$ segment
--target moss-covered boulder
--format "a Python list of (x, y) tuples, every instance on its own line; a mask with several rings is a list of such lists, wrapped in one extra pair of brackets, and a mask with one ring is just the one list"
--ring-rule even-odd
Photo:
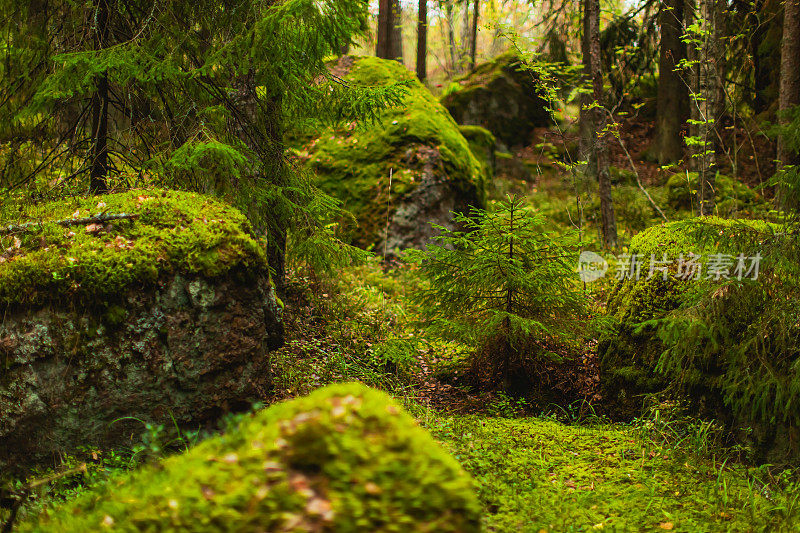
[[(779, 462), (799, 455), (797, 430), (800, 426), (800, 315), (797, 311), (797, 296), (800, 292), (800, 267), (795, 260), (799, 252), (796, 240), (785, 236), (779, 226), (761, 221), (747, 221), (706, 217), (675, 222), (650, 228), (634, 237), (629, 251), (641, 261), (640, 278), (617, 281), (610, 296), (608, 309), (616, 323), (616, 331), (600, 343), (601, 379), (607, 398), (628, 415), (635, 415), (642, 406), (643, 394), (659, 392), (686, 393), (700, 412), (725, 422), (733, 429), (750, 428), (741, 433), (759, 458)], [(690, 253), (699, 254), (697, 270), (687, 267)], [(656, 270), (650, 276), (651, 256)], [(629, 266), (625, 273), (635, 273)], [(681, 273), (681, 253), (684, 259)]]
[(491, 179), (495, 177), (497, 168), (496, 151), (497, 144), (495, 136), (488, 130), (482, 127), (473, 125), (460, 125), (459, 130), (467, 141), (471, 151), (476, 158), (483, 166), (485, 175)]
[(78, 446), (114, 446), (143, 431), (140, 424), (122, 416), (157, 423), (193, 424), (261, 398), (270, 385), (268, 350), (282, 343), (281, 304), (274, 294), (262, 244), (256, 241), (244, 216), (234, 208), (206, 196), (163, 190), (143, 190), (97, 197), (77, 198), (22, 209), (18, 220), (6, 222), (5, 250), (0, 256), (0, 310), (5, 318), (0, 326), (0, 473), (48, 462), (62, 452), (74, 451)]
[[(767, 208), (767, 203), (763, 197), (743, 183), (728, 176), (720, 174), (716, 177), (715, 186), (715, 209), (718, 214), (725, 217), (736, 215), (751, 215), (765, 212)], [(673, 174), (666, 183), (667, 202), (674, 210), (697, 210), (697, 193), (699, 182), (697, 173)]]
[(503, 143), (508, 147), (527, 145), (535, 128), (551, 124), (551, 120), (547, 107), (547, 102), (538, 95), (534, 79), (530, 71), (523, 67), (520, 57), (510, 52), (499, 56), (492, 61), (478, 65), (475, 70), (454, 81), (442, 97), (441, 102), (459, 124), (479, 125), (489, 130)]
[(122, 532), (157, 531), (227, 532), (232, 531), (424, 531), (463, 532), (480, 531), (479, 508), (471, 480), (458, 463), (386, 395), (359, 384), (339, 384), (316, 391), (309, 396), (278, 404), (245, 420), (238, 429), (206, 441), (186, 453), (117, 480), (94, 493), (88, 493), (33, 522), (21, 525), (20, 531), (42, 531), (79, 532), (108, 529)]
[[(335, 68), (349, 84), (364, 87), (385, 87), (400, 83), (407, 84), (407, 93), (401, 105), (382, 111), (377, 122), (356, 124), (333, 130), (327, 130), (304, 146), (298, 155), (306, 160), (317, 176), (317, 183), (324, 191), (341, 200), (345, 208), (354, 214), (359, 226), (352, 236), (353, 242), (362, 247), (382, 250), (385, 244), (388, 251), (423, 246), (436, 234), (430, 223), (452, 228), (452, 211), (467, 211), (471, 206), (482, 207), (484, 202), (484, 169), (475, 157), (453, 119), (414, 75), (397, 62), (371, 57), (344, 57)], [(385, 243), (387, 216), (389, 220), (388, 239)]]

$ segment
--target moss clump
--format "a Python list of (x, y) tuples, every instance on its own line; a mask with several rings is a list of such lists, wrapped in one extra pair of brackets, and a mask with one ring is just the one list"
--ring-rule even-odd
[(392, 170), (391, 207), (395, 207), (418, 186), (423, 176), (414, 152), (421, 147), (433, 148), (438, 152), (441, 162), (441, 169), (455, 190), (467, 197), (477, 198), (476, 204), (483, 204), (484, 177), (480, 163), (475, 158), (453, 119), (416, 77), (398, 62), (371, 57), (354, 58), (353, 64), (345, 78), (351, 85), (365, 87), (387, 87), (398, 82), (407, 84), (408, 90), (402, 105), (383, 110), (376, 123), (353, 124), (349, 127), (325, 131), (305, 147), (309, 163), (318, 177), (318, 185), (326, 192), (343, 201), (345, 209), (353, 213), (361, 226), (355, 243), (365, 247), (376, 243), (386, 217), (390, 174)]
[[(102, 196), (70, 198), (40, 205), (22, 207), (16, 220), (0, 220), (3, 225), (37, 222), (41, 224), (2, 238), (5, 251), (0, 257), (0, 304), (8, 305), (38, 303), (66, 298), (84, 297), (93, 298), (116, 294), (133, 284), (154, 282), (161, 274), (179, 271), (211, 277), (221, 275), (238, 264), (261, 270), (266, 267), (266, 256), (262, 246), (252, 237), (249, 223), (238, 210), (222, 202), (200, 194), (158, 189), (146, 189)], [(92, 216), (102, 212), (113, 214), (135, 214), (137, 219), (111, 221), (103, 225), (78, 225), (64, 228), (53, 221)]]
[[(730, 216), (734, 214), (756, 214), (766, 212), (766, 202), (763, 197), (742, 183), (725, 175), (720, 174), (716, 177), (715, 186), (715, 211), (722, 216)], [(687, 174), (676, 174), (670, 177), (666, 184), (667, 202), (674, 210), (689, 210), (697, 207), (698, 173), (689, 173)]]
[(479, 508), (471, 480), (448, 454), (386, 395), (359, 384), (340, 384), (321, 389), (304, 398), (278, 404), (245, 420), (238, 429), (204, 442), (188, 452), (105, 485), (98, 492), (87, 494), (32, 523), (23, 524), (19, 531), (92, 531), (109, 527), (117, 531), (371, 531), (479, 531)]
[(472, 152), (482, 165), (484, 170), (484, 175), (493, 178), (496, 171), (496, 156), (495, 158), (496, 139), (494, 135), (488, 130), (480, 126), (468, 125), (461, 125), (459, 130), (467, 141)]

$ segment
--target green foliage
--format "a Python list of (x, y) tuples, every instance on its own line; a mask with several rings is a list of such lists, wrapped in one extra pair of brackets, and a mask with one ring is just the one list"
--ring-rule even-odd
[[(767, 203), (760, 194), (739, 181), (724, 175), (718, 174), (715, 181), (715, 211), (720, 217), (765, 215), (767, 210)], [(668, 205), (675, 210), (688, 210), (697, 211), (697, 199), (698, 175), (695, 171), (682, 174), (675, 174), (670, 177), (665, 185)]]
[(479, 510), (470, 479), (447, 453), (386, 395), (354, 383), (330, 386), (305, 397), (273, 406), (246, 419), (237, 429), (206, 441), (186, 453), (117, 480), (33, 521), (21, 525), (20, 531), (85, 531), (111, 526), (120, 531), (250, 531), (256, 528), (302, 530), (321, 528), (343, 531), (479, 531)]
[[(201, 194), (153, 189), (101, 196), (75, 197), (38, 205), (19, 206), (17, 212), (5, 212), (2, 224), (34, 223), (26, 231), (16, 230), (0, 237), (4, 251), (0, 256), (0, 303), (5, 305), (38, 303), (66, 298), (95, 298), (117, 294), (134, 284), (155, 282), (160, 276), (175, 272), (198, 274), (209, 277), (219, 276), (240, 265), (266, 270), (266, 256), (263, 245), (254, 239), (250, 225), (241, 213), (229, 205)], [(101, 213), (137, 215), (135, 219), (90, 225), (86, 224), (69, 227), (58, 225), (55, 221), (94, 216)], [(120, 317), (109, 316), (115, 322)]]
[[(792, 222), (796, 224), (800, 210), (800, 165), (794, 164), (786, 164), (772, 177), (768, 184), (776, 186), (780, 192), (782, 207), (791, 213)], [(776, 136), (781, 136), (785, 145), (787, 152), (796, 154), (800, 152), (800, 104), (787, 110), (781, 117), (785, 122), (772, 128), (770, 132)]]
[[(367, 30), (368, 3), (363, 0), (328, 1), (296, 0), (263, 3), (239, 0), (223, 4), (204, 0), (190, 4), (165, 1), (108, 3), (108, 23), (104, 31), (98, 3), (63, 0), (30, 6), (6, 2), (2, 8), (3, 81), (0, 85), (0, 110), (10, 143), (0, 151), (0, 186), (36, 194), (57, 188), (57, 195), (84, 193), (101, 138), (93, 125), (106, 102), (108, 166), (101, 171), (109, 189), (155, 186), (192, 190), (225, 198), (245, 213), (258, 234), (269, 233), (269, 246), (281, 248), (287, 228), (295, 230), (292, 241), (303, 260), (325, 266), (330, 254), (346, 262), (354, 255), (333, 237), (327, 226), (341, 215), (339, 205), (316, 190), (307, 174), (288, 169), (284, 162), (283, 123), (335, 123), (374, 118), (379, 108), (397, 100), (397, 88), (354, 88), (335, 82), (324, 61)], [(107, 81), (110, 96), (105, 101), (100, 86)], [(13, 21), (30, 20), (21, 26)]]
[(496, 336), (513, 346), (534, 338), (550, 338), (574, 341), (585, 332), (588, 314), (586, 297), (579, 289), (573, 263), (578, 255), (574, 247), (557, 243), (542, 228), (543, 220), (537, 213), (525, 207), (522, 200), (510, 197), (493, 211), (475, 210), (468, 216), (457, 214), (456, 221), (465, 229), (461, 231), (448, 231), (442, 227), (441, 240), (424, 251), (409, 251), (408, 258), (419, 265), (421, 277), (428, 282), (416, 294), (431, 330), (443, 336), (482, 345)]

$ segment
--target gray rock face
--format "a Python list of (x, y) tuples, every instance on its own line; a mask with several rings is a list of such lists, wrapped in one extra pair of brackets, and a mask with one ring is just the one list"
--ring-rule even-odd
[[(423, 248), (440, 233), (434, 226), (440, 226), (455, 230), (452, 212), (467, 212), (471, 206), (479, 203), (474, 188), (462, 191), (457, 184), (453, 182), (442, 169), (441, 153), (436, 149), (426, 146), (414, 146), (405, 153), (405, 164), (419, 171), (420, 181), (417, 187), (398, 202), (398, 206), (390, 218), (386, 246), (388, 256), (393, 258), (396, 251), (411, 248)], [(376, 249), (383, 251), (382, 241)]]
[(112, 302), (74, 302), (8, 310), (0, 327), (0, 472), (20, 472), (31, 466), (51, 464), (59, 453), (75, 451), (79, 446), (116, 446), (131, 442), (143, 432), (142, 423), (121, 417), (129, 417), (160, 424), (198, 425), (230, 409), (245, 407), (264, 396), (271, 383), (268, 352), (282, 344), (281, 306), (266, 272), (246, 272), (236, 268), (218, 279), (188, 278), (176, 273), (149, 287), (135, 287)]

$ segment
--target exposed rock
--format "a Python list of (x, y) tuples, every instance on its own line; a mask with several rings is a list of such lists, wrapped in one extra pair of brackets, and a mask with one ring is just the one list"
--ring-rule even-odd
[[(452, 211), (468, 211), (471, 206), (482, 207), (484, 203), (484, 183), (487, 171), (475, 157), (453, 119), (414, 75), (397, 62), (371, 57), (344, 57), (333, 69), (354, 86), (386, 87), (399, 83), (407, 84), (407, 92), (401, 105), (383, 110), (377, 122), (352, 123), (347, 127), (324, 131), (296, 153), (300, 158), (306, 160), (317, 176), (317, 183), (326, 192), (339, 199), (356, 218), (359, 227), (352, 231), (351, 239), (354, 244), (382, 252), (385, 244), (388, 255), (409, 247), (423, 247), (435, 233), (430, 223), (452, 228)], [(388, 190), (391, 176), (391, 196)], [(386, 240), (387, 218), (389, 226)]]
[[(4, 298), (4, 318), (0, 332), (0, 471), (21, 470), (35, 464), (52, 463), (59, 453), (75, 451), (78, 446), (111, 446), (123, 444), (143, 431), (142, 423), (124, 417), (160, 424), (195, 425), (230, 409), (245, 407), (263, 397), (271, 382), (267, 351), (282, 344), (281, 304), (274, 294), (262, 247), (247, 233), (249, 229), (242, 214), (210, 198), (171, 191), (136, 191), (129, 193), (51, 204), (41, 211), (55, 218), (102, 202), (109, 212), (134, 212), (140, 216), (101, 233), (45, 225), (36, 235), (24, 235), (21, 247), (0, 266), (0, 293)], [(15, 297), (5, 288), (20, 282), (17, 271), (29, 272), (28, 287)], [(35, 285), (40, 280), (53, 281), (46, 292)], [(147, 257), (162, 258), (146, 264)]]
[(403, 531), (480, 532), (480, 507), (470, 478), (455, 461), (387, 395), (358, 384), (338, 384), (321, 389), (308, 396), (273, 406), (252, 416), (228, 434), (209, 439), (185, 453), (112, 482), (30, 522), (21, 524), (20, 531), (43, 531), (78, 532), (99, 530), (110, 526), (121, 531)]
[(454, 81), (441, 99), (442, 103), (459, 124), (481, 126), (491, 131), (506, 148), (527, 145), (530, 141), (535, 128), (550, 125), (552, 121), (546, 108), (548, 103), (538, 95), (537, 88), (532, 73), (523, 67), (518, 56), (510, 52), (497, 57), (491, 61), (477, 66), (475, 70)]

